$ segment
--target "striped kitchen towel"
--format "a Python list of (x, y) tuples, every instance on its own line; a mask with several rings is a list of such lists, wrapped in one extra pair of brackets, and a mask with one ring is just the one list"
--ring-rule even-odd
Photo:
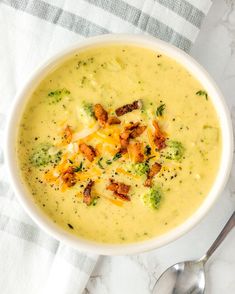
[(54, 0), (49, 1), (35, 0), (0, 0), (0, 139), (0, 293), (5, 294), (45, 294), (49, 293), (64, 294), (78, 294), (82, 292), (97, 261), (98, 256), (83, 253), (68, 247), (41, 231), (25, 213), (19, 205), (13, 193), (5, 172), (3, 148), (5, 123), (10, 106), (16, 92), (35, 67), (50, 55), (72, 43), (87, 37), (107, 33), (124, 33), (147, 34), (157, 37), (173, 44), (184, 50), (189, 51), (198, 34), (203, 20), (211, 5), (211, 0)]

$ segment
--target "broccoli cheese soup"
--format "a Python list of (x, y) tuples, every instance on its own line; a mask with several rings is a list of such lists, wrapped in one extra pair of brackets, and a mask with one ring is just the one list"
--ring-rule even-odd
[(18, 136), (17, 149), (22, 180), (28, 188), (36, 204), (59, 226), (77, 236), (103, 243), (130, 243), (152, 238), (160, 235), (181, 224), (197, 210), (207, 195), (215, 179), (220, 162), (221, 146), (220, 127), (216, 112), (207, 91), (187, 70), (174, 60), (160, 53), (144, 48), (126, 45), (108, 45), (78, 52), (62, 63), (37, 86), (23, 112)]

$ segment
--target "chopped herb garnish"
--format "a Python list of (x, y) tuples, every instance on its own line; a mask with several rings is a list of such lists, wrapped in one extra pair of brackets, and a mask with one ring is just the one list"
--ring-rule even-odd
[(69, 223), (67, 224), (70, 229), (74, 229), (74, 227)]
[(82, 170), (83, 164), (81, 161), (80, 165), (74, 168), (74, 172), (78, 172)]
[(70, 159), (68, 159), (69, 163), (73, 164), (73, 161)]
[(85, 60), (79, 60), (77, 63), (76, 69), (78, 69), (82, 66), (85, 66), (90, 64), (93, 63), (94, 59), (94, 57), (91, 57)]
[(203, 90), (200, 90), (196, 92), (196, 95), (201, 96), (205, 96), (206, 100), (208, 100), (208, 96), (207, 92)]
[(114, 155), (113, 160), (114, 161), (115, 161), (122, 157), (122, 154), (119, 152), (118, 152)]
[(70, 94), (70, 91), (65, 88), (61, 89), (60, 89), (53, 91), (49, 92), (48, 94), (49, 100), (49, 104), (55, 104), (62, 100), (63, 97)]
[(159, 116), (163, 116), (163, 113), (165, 109), (165, 104), (161, 104), (157, 109), (156, 111), (156, 115)]
[(105, 168), (103, 167), (101, 162), (103, 159), (103, 157), (101, 157), (98, 161), (97, 163), (100, 168), (103, 169)]
[(146, 156), (147, 154), (147, 156), (150, 155), (151, 155), (151, 148), (148, 144), (147, 146), (146, 144), (144, 152)]
[(111, 165), (112, 164), (112, 160), (107, 160), (106, 163), (107, 165)]

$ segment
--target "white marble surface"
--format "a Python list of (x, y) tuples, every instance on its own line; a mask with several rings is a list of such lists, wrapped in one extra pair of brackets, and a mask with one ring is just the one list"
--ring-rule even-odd
[[(182, 260), (200, 257), (207, 249), (216, 237), (234, 209), (235, 205), (235, 165), (234, 165), (232, 174), (226, 189), (220, 198), (209, 214), (196, 228), (186, 235), (173, 243), (160, 249), (139, 255), (130, 256), (108, 257), (101, 257), (87, 285), (84, 294), (150, 294), (157, 277), (170, 265)], [(235, 125), (235, 0), (214, 0), (214, 3), (203, 25), (202, 29), (191, 53), (209, 72), (217, 82), (225, 96), (232, 113), (234, 127)], [(233, 230), (220, 248), (209, 261), (206, 267), (207, 281), (207, 285), (206, 294), (235, 294), (235, 230)]]

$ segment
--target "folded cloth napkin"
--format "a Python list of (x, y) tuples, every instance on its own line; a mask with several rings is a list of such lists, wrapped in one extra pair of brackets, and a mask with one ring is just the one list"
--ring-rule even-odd
[(3, 148), (5, 123), (10, 106), (16, 92), (35, 67), (45, 59), (67, 45), (87, 37), (107, 33), (126, 33), (149, 34), (169, 42), (188, 52), (200, 29), (201, 24), (211, 5), (211, 0), (86, 0), (53, 0), (49, 1), (33, 0), (0, 0), (0, 132), (0, 290), (4, 294), (37, 294), (41, 293), (72, 294), (82, 293), (92, 271), (97, 261), (98, 256), (82, 253), (65, 245), (49, 236), (38, 228), (22, 209), (19, 205), (8, 182), (4, 164)]

